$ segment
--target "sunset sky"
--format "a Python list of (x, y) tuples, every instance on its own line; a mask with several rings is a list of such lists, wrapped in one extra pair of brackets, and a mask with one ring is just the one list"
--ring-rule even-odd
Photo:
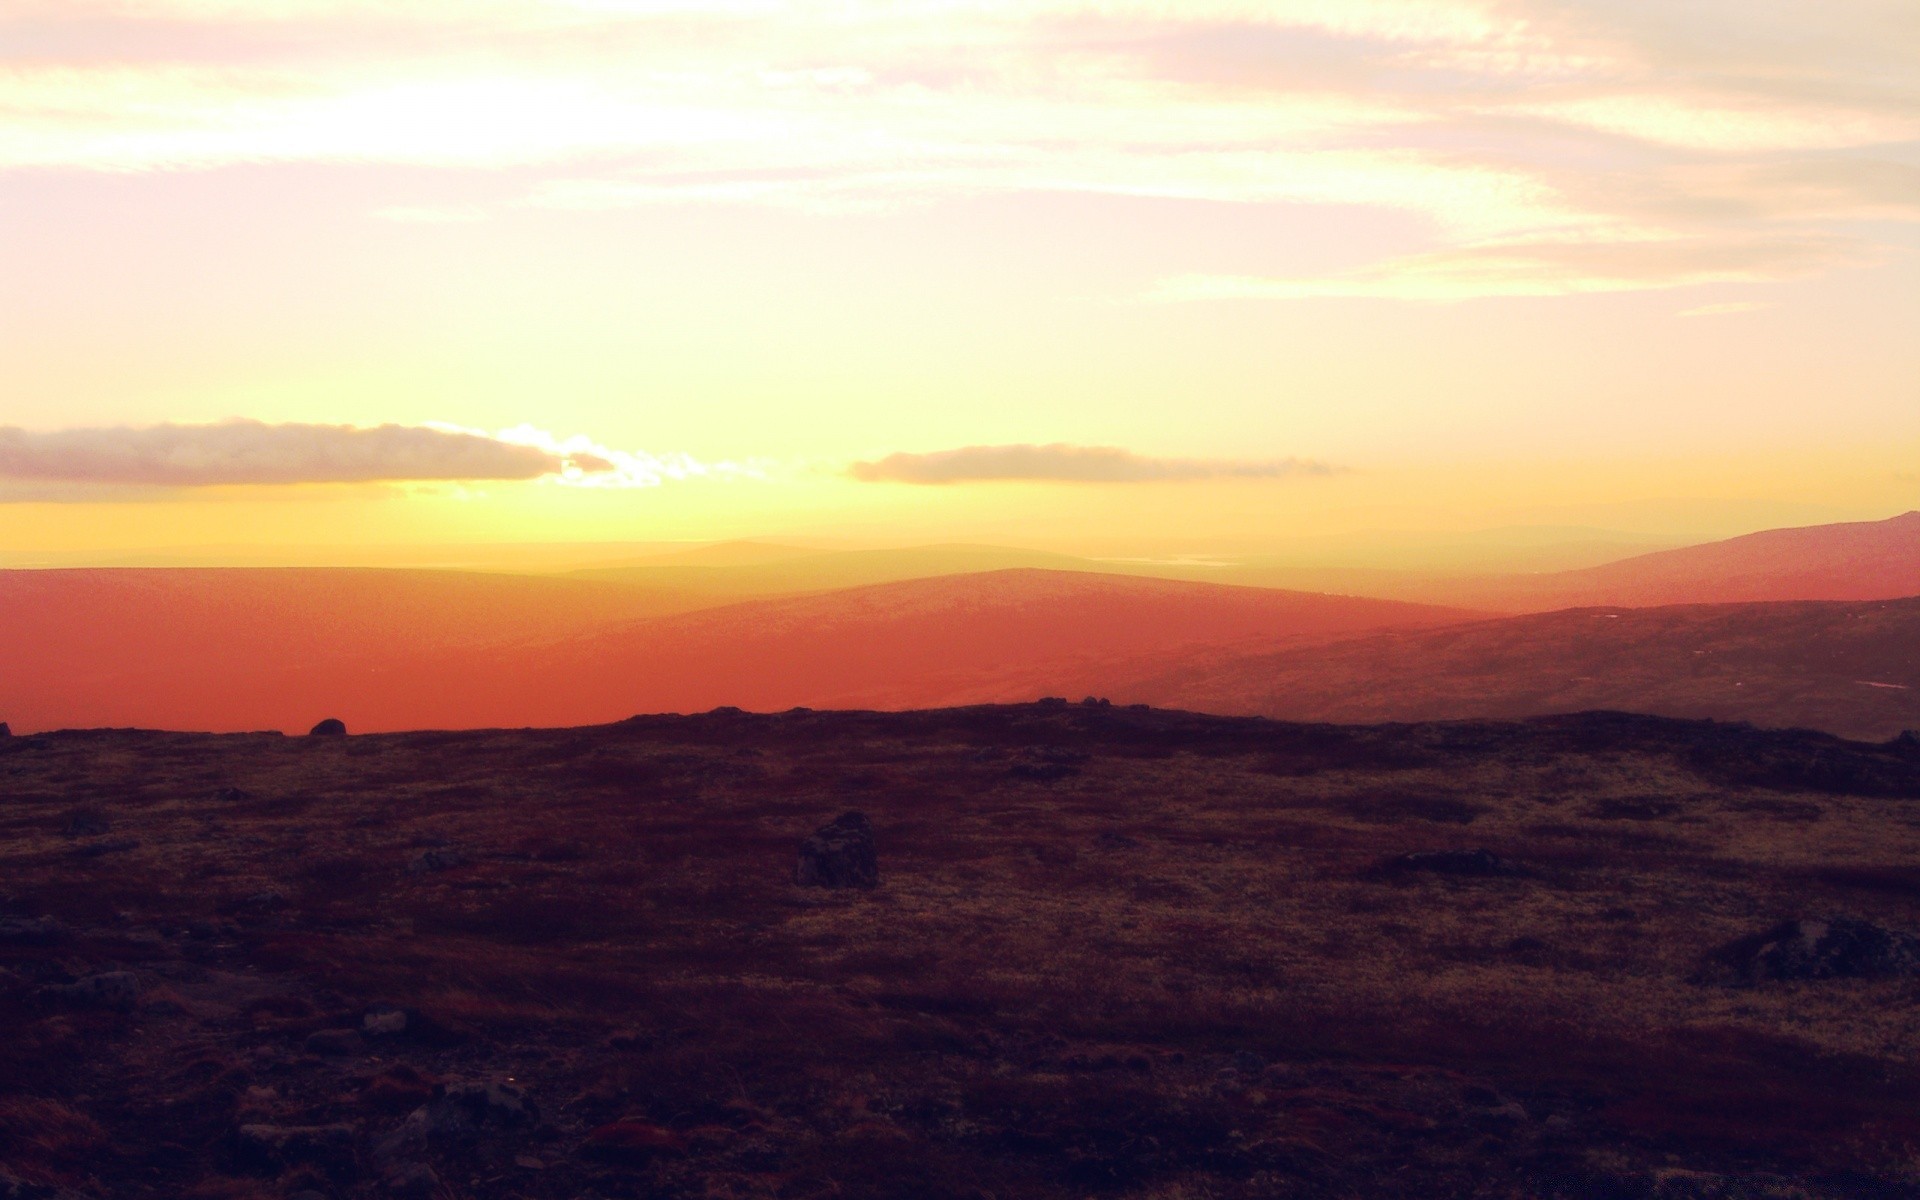
[(1913, 0), (1511, 0), (817, 0), (4, 0), (0, 19), (0, 565), (153, 549), (813, 537), (863, 542), (990, 541), (1117, 554), (1246, 551), (1349, 530), (1463, 530), (1539, 523), (1698, 539), (1779, 524), (1885, 517), (1920, 505), (1920, 10)]

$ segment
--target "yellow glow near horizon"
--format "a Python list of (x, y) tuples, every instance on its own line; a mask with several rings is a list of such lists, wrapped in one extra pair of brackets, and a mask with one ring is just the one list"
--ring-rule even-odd
[[(139, 546), (691, 538), (841, 529), (878, 541), (1016, 536), (1062, 548), (1122, 539), (1255, 544), (1307, 533), (1559, 521), (1708, 534), (1774, 518), (1885, 515), (1920, 504), (1920, 353), (1910, 332), (1920, 301), (1920, 29), (1901, 3), (1850, 0), (1816, 11), (1524, 0), (219, 0), (21, 0), (0, 14), (0, 361), (8, 379), (0, 435), (217, 422), (513, 430), (522, 443), (613, 463), (564, 481), (352, 488), (157, 489), (96, 464), (72, 480), (0, 476), (0, 555)], [(1148, 462), (1324, 460), (1350, 470), (1332, 478), (918, 484), (851, 481), (846, 465), (895, 453), (1056, 444), (1122, 448)]]

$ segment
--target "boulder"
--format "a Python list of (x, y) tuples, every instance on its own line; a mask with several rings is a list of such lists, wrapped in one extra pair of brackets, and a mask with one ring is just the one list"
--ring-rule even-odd
[(1494, 854), (1483, 847), (1464, 850), (1443, 850), (1414, 852), (1393, 857), (1385, 865), (1389, 871), (1429, 873), (1475, 877), (1507, 876), (1523, 873), (1517, 865)]
[(377, 1006), (367, 1010), (363, 1017), (362, 1032), (369, 1036), (395, 1036), (407, 1032), (409, 1021), (407, 1010), (391, 1006)]
[(1737, 940), (1718, 949), (1711, 958), (1715, 969), (1708, 972), (1731, 982), (1749, 984), (1770, 981), (1920, 977), (1920, 937), (1849, 917), (1786, 920), (1764, 931)]
[(795, 874), (796, 883), (803, 886), (872, 888), (878, 885), (877, 855), (871, 824), (861, 812), (847, 812), (818, 830), (800, 845)]
[(5, 722), (0, 722), (0, 738), (11, 737), (11, 731), (9, 725)]
[(135, 1007), (140, 991), (137, 977), (129, 971), (114, 971), (85, 976), (71, 983), (47, 986), (39, 994), (42, 999), (61, 1006), (75, 1008), (102, 1008), (129, 1012)]
[(0, 917), (0, 945), (24, 945), (43, 946), (55, 944), (68, 936), (69, 931), (63, 923), (50, 916), (35, 917)]
[(407, 873), (415, 875), (440, 872), (462, 865), (467, 861), (464, 854), (456, 848), (438, 848), (426, 850), (415, 856), (408, 862)]
[(336, 737), (345, 736), (347, 732), (344, 722), (335, 718), (328, 718), (317, 723), (309, 732), (309, 736), (322, 737)]

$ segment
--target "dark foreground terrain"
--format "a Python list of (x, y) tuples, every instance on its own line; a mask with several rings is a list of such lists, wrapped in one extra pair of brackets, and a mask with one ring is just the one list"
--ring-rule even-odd
[[(1702, 1200), (1920, 1197), (1920, 941), (1920, 811), (1920, 739), (1877, 744), (1605, 713), (1529, 721), (1345, 728), (1046, 703), (917, 713), (656, 716), (598, 728), (334, 737), (75, 732), (0, 740), (0, 1197), (993, 1197), (1530, 1197)], [(868, 814), (878, 843), (877, 888), (802, 887), (793, 883), (800, 840), (849, 808)]]

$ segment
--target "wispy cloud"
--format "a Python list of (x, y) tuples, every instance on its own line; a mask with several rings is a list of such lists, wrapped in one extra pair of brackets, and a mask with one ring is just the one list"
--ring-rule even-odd
[(590, 477), (617, 473), (621, 468), (601, 455), (560, 445), (544, 446), (442, 428), (390, 425), (372, 427), (232, 421), (216, 424), (97, 428), (39, 431), (0, 427), (0, 481), (155, 488), (400, 481), (529, 480), (552, 476)]
[[(1567, 294), (1779, 278), (1850, 262), (1801, 254), (1795, 240), (1876, 236), (1843, 223), (1920, 220), (1908, 158), (1920, 136), (1919, 27), (1896, 0), (1849, 5), (1843, 19), (1809, 5), (1619, 3), (1613, 0), (121, 0), (13, 0), (1, 20), (0, 70), (0, 172), (41, 167), (120, 172), (186, 171), (252, 163), (387, 164), (512, 173), (482, 201), (372, 204), (371, 214), (397, 222), (476, 221), (507, 210), (559, 213), (661, 204), (756, 204), (840, 213), (974, 195), (1041, 192), (1161, 198), (1222, 204), (1343, 206), (1410, 214), (1428, 229), (1430, 252), (1334, 277), (1174, 280), (1168, 294), (1359, 295), (1414, 299)], [(1739, 243), (1780, 246), (1769, 267), (1706, 262)], [(1627, 226), (1656, 237), (1581, 240)]]
[(1302, 277), (1186, 276), (1164, 281), (1151, 298), (1170, 301), (1251, 299), (1282, 300), (1335, 297), (1447, 302), (1492, 297), (1541, 297), (1668, 289), (1708, 284), (1759, 283), (1791, 279), (1867, 260), (1860, 244), (1836, 237), (1801, 235), (1759, 239), (1688, 237), (1637, 230), (1626, 235), (1505, 239), (1397, 259), (1345, 273)]
[(927, 453), (896, 453), (877, 460), (853, 463), (846, 474), (862, 482), (891, 482), (928, 485), (999, 481), (1035, 481), (1073, 483), (1127, 483), (1224, 479), (1273, 479), (1334, 474), (1335, 469), (1325, 464), (1296, 458), (1250, 461), (1143, 456), (1121, 448), (1058, 444), (977, 446)]

